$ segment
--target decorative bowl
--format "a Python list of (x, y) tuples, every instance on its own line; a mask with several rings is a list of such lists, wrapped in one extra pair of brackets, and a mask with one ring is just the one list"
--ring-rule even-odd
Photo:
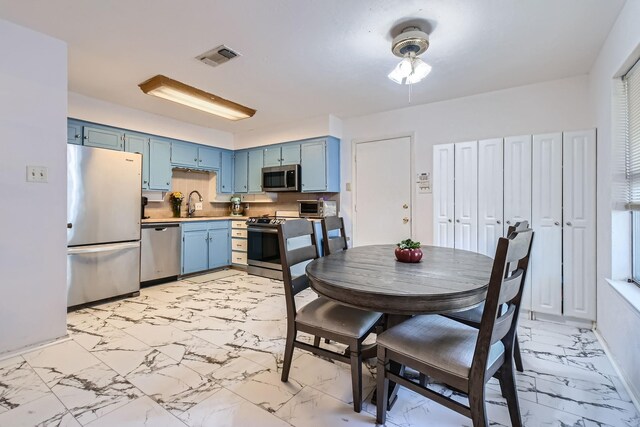
[(416, 249), (405, 249), (395, 248), (395, 254), (396, 258), (399, 262), (410, 263), (415, 263), (420, 262), (421, 258), (422, 258), (423, 254), (422, 250), (420, 248)]

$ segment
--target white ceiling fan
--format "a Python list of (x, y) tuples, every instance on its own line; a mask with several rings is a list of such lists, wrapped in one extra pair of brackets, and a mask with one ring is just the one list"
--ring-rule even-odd
[(397, 36), (392, 40), (392, 52), (397, 56), (403, 58), (388, 75), (389, 79), (399, 84), (405, 84), (410, 85), (418, 82), (425, 78), (430, 72), (432, 67), (418, 57), (426, 51), (429, 46), (429, 36), (417, 27), (412, 26), (406, 28)]

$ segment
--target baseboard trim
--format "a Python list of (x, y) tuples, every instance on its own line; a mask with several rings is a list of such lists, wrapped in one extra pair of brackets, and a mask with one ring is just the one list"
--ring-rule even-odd
[(636, 395), (635, 391), (627, 381), (617, 363), (604, 339), (597, 329), (593, 331), (596, 337), (600, 343), (613, 367), (618, 377), (624, 386), (626, 390), (638, 412), (640, 412), (640, 396)]
[(2, 361), (14, 357), (19, 356), (25, 353), (46, 348), (47, 347), (67, 341), (71, 340), (71, 338), (67, 333), (64, 336), (51, 340), (20, 348), (20, 349), (7, 352), (0, 354), (0, 361)]

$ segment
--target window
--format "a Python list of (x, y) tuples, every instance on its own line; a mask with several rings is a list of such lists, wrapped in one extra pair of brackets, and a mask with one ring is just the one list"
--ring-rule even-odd
[(627, 198), (627, 208), (632, 211), (632, 275), (635, 282), (640, 284), (640, 60), (622, 77), (624, 102), (622, 107), (623, 135), (626, 148), (626, 156), (625, 160), (626, 166)]

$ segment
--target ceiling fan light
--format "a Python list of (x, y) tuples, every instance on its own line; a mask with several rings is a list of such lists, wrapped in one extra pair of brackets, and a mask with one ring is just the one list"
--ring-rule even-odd
[(388, 76), (391, 80), (401, 85), (407, 77), (413, 72), (412, 58), (408, 56), (401, 60), (391, 72)]
[(415, 58), (413, 66), (413, 72), (407, 77), (406, 84), (413, 84), (418, 82), (424, 79), (431, 71), (432, 67), (423, 61), (418, 58)]

